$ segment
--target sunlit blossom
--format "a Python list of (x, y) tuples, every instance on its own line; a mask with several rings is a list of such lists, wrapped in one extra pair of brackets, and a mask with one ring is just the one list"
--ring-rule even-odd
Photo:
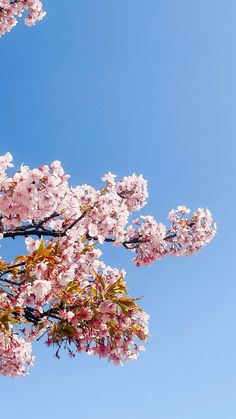
[(144, 347), (138, 343), (148, 340), (148, 314), (138, 306), (138, 300), (129, 296), (125, 279), (126, 273), (124, 269), (118, 269), (102, 262), (101, 244), (111, 243), (136, 253), (133, 259), (136, 266), (145, 266), (168, 256), (188, 256), (199, 252), (216, 234), (216, 226), (208, 209), (199, 208), (190, 216), (190, 210), (182, 204), (169, 212), (170, 225), (166, 226), (150, 215), (140, 216), (129, 223), (130, 216), (145, 205), (148, 196), (147, 181), (140, 175), (133, 174), (115, 182), (116, 176), (110, 173), (104, 175), (101, 190), (88, 185), (69, 186), (68, 177), (59, 161), (33, 169), (23, 164), (13, 176), (8, 176), (7, 169), (12, 167), (12, 155), (8, 153), (0, 158), (0, 205), (1, 211), (0, 238), (24, 238), (26, 247), (26, 254), (20, 255), (10, 263), (0, 259), (0, 374), (13, 376), (26, 374), (33, 363), (31, 351), (31, 342), (45, 336), (47, 346), (53, 345), (56, 349), (55, 355), (59, 358), (60, 347), (66, 348), (70, 357), (74, 357), (76, 352), (83, 352), (105, 358), (117, 365), (123, 365), (126, 361), (135, 360)]

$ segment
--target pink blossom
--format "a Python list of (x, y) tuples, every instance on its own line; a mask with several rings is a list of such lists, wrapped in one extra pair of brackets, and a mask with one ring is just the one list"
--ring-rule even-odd
[(102, 178), (103, 181), (107, 183), (108, 186), (115, 186), (116, 183), (115, 182), (116, 175), (112, 174), (113, 173), (109, 172), (105, 174)]
[(40, 300), (38, 301), (44, 300), (51, 290), (51, 284), (49, 281), (45, 280), (35, 280), (33, 284), (30, 289), (30, 291), (36, 298), (36, 300)]
[(148, 196), (147, 186), (147, 182), (142, 175), (138, 176), (134, 174), (131, 176), (125, 176), (122, 180), (117, 183), (117, 194), (123, 199), (127, 206), (129, 212), (138, 211), (146, 204), (146, 200)]
[[(133, 220), (132, 224), (128, 224), (130, 215), (144, 206), (148, 196), (146, 180), (140, 175), (127, 176), (116, 182), (115, 176), (109, 172), (102, 178), (106, 185), (98, 189), (85, 184), (72, 187), (67, 183), (69, 178), (59, 161), (33, 169), (23, 164), (13, 176), (8, 176), (7, 169), (12, 166), (12, 156), (8, 152), (0, 160), (0, 206), (1, 210), (0, 239), (11, 237), (25, 239), (26, 253), (9, 263), (0, 258), (1, 271), (0, 298), (0, 373), (11, 376), (24, 374), (33, 361), (30, 342), (46, 333), (46, 344), (67, 348), (70, 356), (74, 356), (75, 351), (99, 356), (120, 365), (127, 361), (136, 359), (144, 347), (137, 343), (147, 341), (149, 332), (148, 327), (149, 317), (128, 294), (124, 269), (117, 269), (103, 262), (102, 257), (101, 244), (107, 245), (120, 246), (135, 253), (134, 262), (136, 266), (145, 266), (168, 256), (188, 256), (199, 252), (216, 234), (216, 225), (209, 210), (198, 208), (190, 217), (188, 208), (182, 205), (170, 211), (168, 227), (150, 215), (142, 216)], [(41, 11), (39, 2), (25, 0), (36, 15)], [(0, 6), (12, 13), (12, 5), (6, 0), (0, 0)], [(23, 12), (18, 4), (18, 13)]]
[(39, 0), (15, 0), (14, 2), (10, 0), (0, 0), (0, 36), (5, 34), (6, 32), (10, 32), (11, 30), (18, 22), (16, 17), (21, 17), (24, 11), (27, 11), (28, 15), (25, 19), (25, 24), (29, 26), (33, 26), (39, 21), (43, 19), (46, 13), (43, 9), (42, 2)]
[(17, 376), (23, 376), (28, 373), (28, 369), (32, 366), (34, 362), (34, 358), (31, 353), (31, 343), (26, 341), (15, 334), (10, 335), (6, 335), (0, 330), (0, 373), (3, 375), (7, 375), (12, 377)]

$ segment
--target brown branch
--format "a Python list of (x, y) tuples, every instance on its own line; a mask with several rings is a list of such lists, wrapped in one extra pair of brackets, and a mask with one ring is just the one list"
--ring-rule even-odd
[(36, 220), (32, 220), (32, 224), (29, 224), (25, 226), (16, 227), (14, 231), (26, 231), (30, 229), (38, 229), (43, 228), (43, 224), (44, 224), (54, 218), (60, 216), (60, 214), (55, 212), (50, 215), (51, 216), (46, 217), (42, 220), (37, 223), (37, 222), (34, 221)]
[[(22, 284), (15, 281), (10, 280), (6, 278), (3, 278), (3, 276), (7, 274), (12, 273), (13, 269), (18, 268), (16, 267), (24, 266), (25, 264), (25, 262), (20, 262), (22, 263), (14, 264), (16, 265), (7, 266), (7, 270), (2, 271), (1, 269), (0, 272), (0, 281), (4, 282), (8, 284), (20, 286)], [(18, 272), (17, 271), (17, 275), (21, 275), (25, 273), (25, 271), (24, 269)]]
[(65, 235), (64, 232), (60, 232), (52, 230), (50, 231), (51, 230), (44, 231), (46, 230), (40, 231), (36, 229), (32, 229), (32, 230), (23, 231), (19, 231), (13, 230), (12, 231), (8, 230), (4, 232), (3, 233), (3, 238), (10, 238), (14, 239), (17, 237), (24, 237), (26, 238), (33, 235), (33, 236), (37, 236), (38, 238), (42, 238), (42, 236), (49, 237), (62, 237)]
[[(25, 264), (25, 262), (21, 262), (13, 265), (9, 265), (8, 264), (7, 269), (10, 271), (15, 268), (22, 266), (26, 265)], [(6, 273), (8, 273), (8, 271), (3, 272)]]
[(19, 227), (13, 230), (9, 230), (5, 231), (2, 232), (3, 236), (3, 238), (13, 238), (22, 236), (26, 238), (32, 235), (34, 235), (40, 238), (43, 236), (48, 237), (54, 237), (56, 238), (65, 237), (67, 232), (68, 231), (75, 226), (78, 222), (82, 220), (87, 213), (91, 208), (89, 208), (89, 209), (85, 211), (75, 220), (67, 227), (62, 231), (49, 230), (43, 229), (42, 225), (49, 220), (59, 215), (60, 214), (54, 213), (49, 217), (46, 218), (42, 221), (35, 225), (36, 224), (32, 224), (25, 226)]
[[(90, 207), (90, 208), (86, 210), (75, 220), (67, 227), (63, 231), (49, 230), (44, 228), (43, 224), (56, 217), (60, 216), (60, 214), (56, 212), (52, 213), (50, 216), (46, 217), (41, 221), (37, 223), (34, 221), (30, 224), (25, 226), (17, 227), (13, 230), (2, 231), (3, 237), (6, 238), (10, 237), (10, 238), (14, 239), (21, 236), (26, 238), (30, 236), (36, 236), (41, 239), (43, 237), (47, 237), (58, 238), (65, 237), (68, 231), (73, 228), (76, 224), (84, 218), (84, 216), (94, 207)], [(139, 236), (139, 238), (135, 238), (130, 240), (124, 241), (122, 244), (125, 248), (131, 250), (137, 248), (139, 244), (144, 243)], [(170, 240), (176, 237), (176, 233), (172, 233), (168, 232), (168, 234), (164, 238), (165, 242), (166, 241)], [(97, 237), (92, 237), (87, 234), (86, 237), (89, 240), (96, 240), (97, 242)], [(115, 239), (109, 238), (105, 238), (104, 241), (107, 242), (115, 242)]]
[[(19, 285), (17, 286), (21, 285), (15, 282), (10, 280), (9, 280), (5, 278), (0, 278), (0, 282), (1, 281), (7, 284), (14, 285)], [(3, 285), (2, 283), (1, 285)]]

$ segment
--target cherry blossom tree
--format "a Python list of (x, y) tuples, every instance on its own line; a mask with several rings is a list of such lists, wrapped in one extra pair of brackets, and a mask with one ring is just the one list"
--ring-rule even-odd
[(33, 26), (39, 21), (43, 19), (46, 14), (43, 8), (42, 2), (39, 0), (0, 0), (0, 36), (4, 35), (6, 32), (10, 32), (13, 27), (18, 23), (18, 18), (22, 16), (25, 11), (26, 13), (25, 24), (28, 26)]
[(27, 374), (34, 361), (30, 342), (44, 338), (46, 345), (55, 347), (55, 356), (59, 358), (61, 348), (66, 349), (72, 358), (76, 352), (85, 352), (90, 355), (97, 355), (101, 358), (105, 357), (117, 364), (136, 359), (148, 336), (148, 315), (138, 305), (138, 298), (131, 298), (128, 294), (125, 279), (125, 271), (106, 265), (101, 259), (103, 245), (121, 246), (134, 253), (133, 261), (136, 266), (145, 266), (168, 256), (188, 256), (198, 252), (212, 239), (216, 231), (216, 226), (208, 209), (197, 209), (192, 216), (187, 215), (191, 211), (184, 206), (178, 206), (176, 210), (171, 210), (168, 217), (170, 222), (168, 227), (156, 221), (153, 216), (140, 216), (128, 224), (130, 215), (144, 207), (148, 198), (147, 183), (142, 176), (132, 175), (116, 181), (116, 176), (110, 173), (104, 175), (102, 188), (98, 190), (89, 185), (69, 186), (68, 179), (59, 161), (33, 169), (23, 165), (11, 177), (7, 173), (7, 169), (12, 167), (12, 155), (8, 153), (0, 158), (0, 240), (23, 239), (26, 246), (26, 253), (8, 261), (0, 259), (0, 373), (4, 375), (19, 376)]

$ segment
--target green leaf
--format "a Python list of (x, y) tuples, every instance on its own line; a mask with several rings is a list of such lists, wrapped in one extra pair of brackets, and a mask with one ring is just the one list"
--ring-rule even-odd
[(96, 288), (91, 287), (93, 288), (91, 288), (91, 293), (93, 297), (97, 297), (97, 292)]
[(42, 252), (44, 249), (44, 242), (45, 241), (41, 240), (39, 245), (35, 252), (37, 254), (43, 253)]
[(82, 292), (82, 288), (80, 288), (76, 283), (70, 282), (72, 283), (69, 283), (66, 289), (67, 292)]
[(112, 296), (110, 295), (119, 294), (127, 294), (126, 287), (126, 286), (122, 277), (121, 277), (114, 283), (108, 286), (105, 291), (105, 295)]
[(70, 338), (74, 336), (76, 332), (76, 330), (73, 326), (68, 324), (68, 325), (63, 326), (63, 329), (62, 327), (61, 331), (66, 337), (70, 337)]

